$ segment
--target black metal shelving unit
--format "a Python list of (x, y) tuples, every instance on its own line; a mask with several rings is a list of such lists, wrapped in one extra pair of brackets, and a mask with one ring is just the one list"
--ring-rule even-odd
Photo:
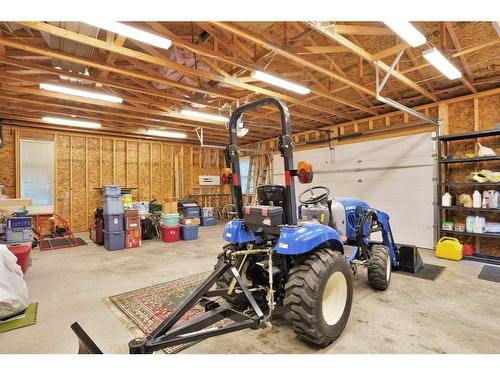
[(454, 212), (469, 212), (473, 214), (481, 213), (487, 215), (495, 217), (500, 213), (500, 209), (488, 208), (468, 208), (460, 206), (452, 206), (448, 207), (440, 205), (440, 201), (443, 194), (450, 188), (455, 188), (470, 192), (470, 190), (479, 188), (490, 189), (500, 188), (500, 182), (489, 182), (485, 183), (469, 182), (457, 182), (449, 181), (449, 165), (457, 163), (473, 163), (477, 168), (481, 162), (482, 169), (500, 169), (500, 156), (465, 158), (454, 159), (449, 156), (448, 151), (448, 144), (453, 141), (474, 140), (487, 137), (500, 136), (500, 129), (494, 129), (482, 131), (442, 136), (438, 137), (437, 148), (438, 146), (437, 191), (437, 198), (439, 202), (437, 206), (438, 213), (437, 218), (437, 239), (444, 235), (452, 235), (460, 238), (469, 237), (475, 239), (475, 255), (463, 258), (465, 259), (478, 261), (500, 265), (500, 257), (480, 253), (480, 242), (481, 238), (489, 238), (498, 239), (498, 245), (500, 249), (500, 234), (494, 233), (469, 233), (442, 229), (442, 223)]

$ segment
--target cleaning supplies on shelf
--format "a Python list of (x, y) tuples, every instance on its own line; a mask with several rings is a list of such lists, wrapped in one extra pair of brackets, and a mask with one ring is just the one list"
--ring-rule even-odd
[(478, 151), (478, 156), (481, 157), (496, 156), (496, 154), (494, 150), (490, 148), (484, 146), (478, 141), (479, 150)]
[(453, 230), (454, 226), (454, 223), (450, 221), (445, 221), (444, 223), (443, 221), (442, 228), (445, 230)]
[(487, 190), (483, 192), (483, 208), (498, 208), (498, 204), (499, 194), (497, 191), (493, 190)]
[(467, 216), (466, 219), (466, 232), (471, 233), (473, 233), (474, 227), (475, 217), (473, 216)]
[(485, 225), (485, 232), (492, 233), (500, 233), (500, 223), (496, 222), (486, 222)]
[(465, 224), (463, 223), (455, 223), (454, 226), (454, 230), (460, 232), (465, 232)]
[(449, 192), (446, 192), (442, 197), (442, 206), (444, 207), (448, 207), (452, 205), (451, 203), (452, 199), (451, 194), (450, 196)]
[(462, 205), (460, 206), (471, 208), (472, 206), (472, 196), (469, 194), (462, 193), (458, 198), (458, 205)]
[(473, 194), (473, 208), (481, 208), (482, 204), (482, 198), (481, 193), (477, 190), (475, 190)]
[(475, 219), (473, 229), (473, 233), (483, 234), (485, 231), (486, 222), (485, 217), (480, 216), (476, 216)]

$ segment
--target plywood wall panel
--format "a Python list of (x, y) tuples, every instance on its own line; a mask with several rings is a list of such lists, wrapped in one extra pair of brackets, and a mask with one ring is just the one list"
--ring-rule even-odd
[(86, 208), (86, 177), (85, 173), (86, 169), (86, 152), (85, 137), (73, 136), (71, 140), (71, 163), (72, 167), (71, 180), (71, 215), (72, 225), (75, 231), (83, 230), (88, 227)]
[(148, 201), (151, 195), (150, 192), (150, 143), (140, 142), (139, 145), (139, 190), (138, 195), (140, 201)]
[(114, 184), (113, 157), (113, 139), (102, 139), (101, 153), (102, 177), (102, 185), (110, 185)]
[(114, 184), (122, 186), (126, 186), (126, 141), (116, 140), (115, 143), (115, 161), (114, 166), (115, 170), (114, 175)]
[(182, 192), (184, 196), (192, 194), (193, 184), (193, 175), (192, 156), (193, 148), (190, 146), (182, 146), (183, 158), (183, 178), (184, 184)]
[(88, 205), (87, 222), (91, 223), (94, 209), (101, 206), (101, 195), (100, 190), (95, 189), (101, 187), (100, 174), (100, 156), (99, 152), (100, 142), (99, 138), (87, 138), (87, 180), (88, 184), (87, 189)]
[(128, 188), (135, 188), (131, 191), (132, 197), (133, 195), (134, 200), (138, 200), (138, 189), (139, 184), (138, 163), (138, 148), (139, 143), (136, 141), (127, 141), (127, 162), (126, 171), (127, 179), (126, 183)]
[(0, 184), (5, 186), (3, 193), (11, 198), (16, 198), (16, 161), (15, 157), (16, 147), (15, 130), (7, 129), (5, 128), (3, 132), (3, 140), (4, 144), (3, 148), (0, 148)]
[(71, 197), (70, 178), (71, 173), (70, 148), (70, 136), (62, 135), (56, 135), (55, 140), (55, 147), (56, 153), (55, 157), (56, 161), (56, 170), (55, 199), (55, 212), (70, 220), (70, 201)]
[(151, 195), (151, 199), (155, 199), (159, 202), (161, 202), (163, 198), (162, 187), (163, 184), (162, 177), (161, 150), (162, 146), (158, 143), (151, 143), (151, 160), (152, 166), (151, 164), (152, 176)]
[(163, 194), (164, 198), (168, 198), (173, 196), (174, 188), (174, 179), (173, 156), (173, 145), (164, 144), (162, 145), (163, 151), (162, 165), (163, 177), (162, 175), (163, 181)]

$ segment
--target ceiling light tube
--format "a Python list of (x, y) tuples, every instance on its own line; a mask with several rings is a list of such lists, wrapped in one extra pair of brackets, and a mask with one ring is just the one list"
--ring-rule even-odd
[(110, 31), (114, 33), (119, 34), (131, 39), (155, 46), (161, 48), (166, 49), (170, 48), (172, 44), (171, 40), (149, 32), (144, 31), (140, 29), (129, 26), (125, 24), (113, 21), (83, 21), (83, 22), (96, 27)]
[(58, 125), (70, 126), (74, 127), (87, 128), (91, 128), (96, 129), (101, 127), (101, 124), (97, 122), (70, 119), (54, 117), (42, 117), (42, 121), (45, 122)]
[(166, 131), (149, 129), (146, 132), (147, 135), (155, 136), (156, 137), (175, 138), (184, 139), (182, 138), (187, 138), (187, 134), (185, 133), (173, 131)]
[(261, 71), (255, 71), (250, 74), (254, 79), (265, 82), (278, 87), (303, 95), (310, 94), (310, 89), (282, 79), (272, 75), (266, 73)]
[(433, 48), (423, 52), (423, 57), (430, 63), (438, 70), (449, 79), (452, 80), (460, 78), (462, 74), (440, 51), (435, 48)]
[(384, 21), (385, 24), (390, 28), (399, 36), (411, 46), (416, 47), (426, 43), (426, 39), (424, 35), (409, 22), (407, 21), (394, 20), (390, 21)]
[(181, 110), (180, 114), (183, 116), (195, 118), (207, 119), (208, 120), (223, 122), (228, 122), (229, 120), (228, 118), (223, 116), (202, 112), (187, 110)]
[(39, 88), (46, 90), (60, 93), (70, 95), (82, 97), (116, 103), (122, 103), (123, 99), (122, 98), (93, 91), (78, 89), (70, 87), (51, 84), (41, 83)]

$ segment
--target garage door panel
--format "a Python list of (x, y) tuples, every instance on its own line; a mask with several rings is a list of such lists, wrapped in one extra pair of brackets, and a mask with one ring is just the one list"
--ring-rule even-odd
[[(409, 243), (416, 242), (416, 246), (433, 247), (433, 235), (434, 213), (433, 205), (434, 195), (434, 165), (432, 139), (430, 133), (338, 146), (333, 149), (323, 148), (296, 152), (294, 156), (295, 162), (299, 160), (307, 160), (313, 164), (314, 179), (312, 184), (296, 184), (297, 195), (311, 186), (323, 185), (329, 188), (334, 197), (355, 197), (366, 201), (373, 207), (388, 213), (395, 238), (398, 242)], [(284, 184), (283, 162), (281, 157), (274, 157), (274, 181), (278, 184)]]

